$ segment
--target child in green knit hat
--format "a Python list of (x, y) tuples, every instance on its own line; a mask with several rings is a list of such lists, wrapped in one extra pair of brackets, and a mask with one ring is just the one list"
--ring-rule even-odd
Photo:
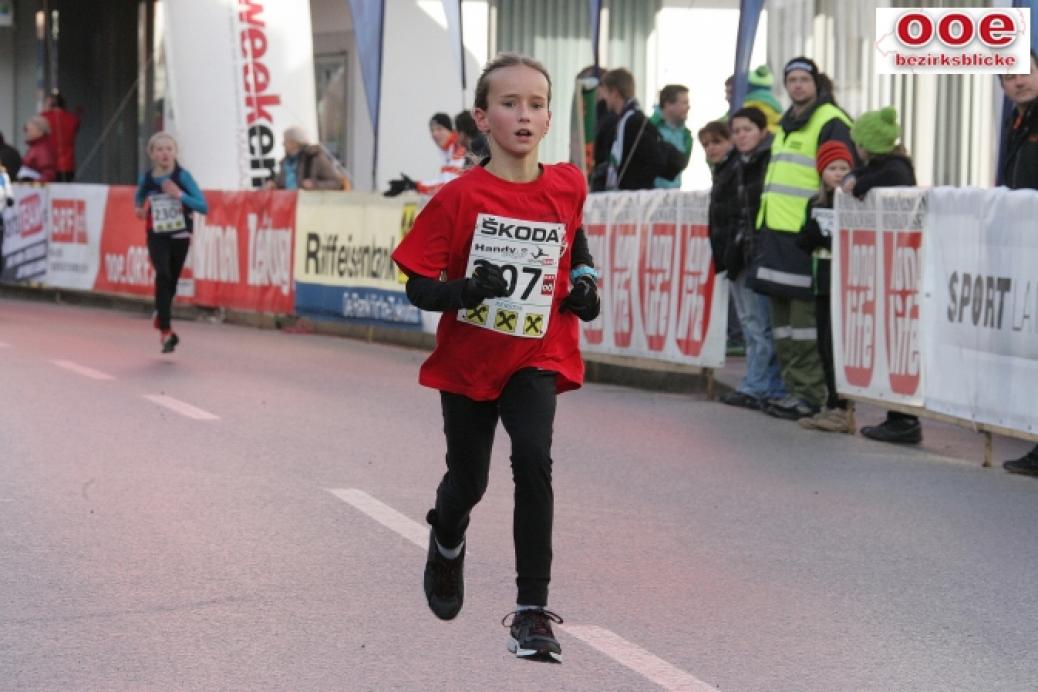
[[(902, 130), (897, 121), (897, 112), (892, 106), (880, 110), (864, 113), (854, 122), (850, 134), (864, 163), (845, 177), (842, 186), (842, 190), (862, 200), (873, 188), (917, 185), (913, 165), (906, 150), (899, 142)], [(861, 431), (864, 436), (874, 440), (905, 444), (916, 444), (922, 441), (921, 426), (918, 417), (888, 410), (886, 419), (878, 425), (864, 427)]]

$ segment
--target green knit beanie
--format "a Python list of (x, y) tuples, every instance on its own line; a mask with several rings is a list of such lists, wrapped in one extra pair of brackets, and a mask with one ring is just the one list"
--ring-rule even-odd
[(869, 154), (888, 154), (894, 149), (901, 134), (901, 129), (897, 122), (897, 113), (895, 108), (887, 107), (880, 110), (867, 112), (859, 116), (854, 122), (850, 132), (852, 140)]
[(769, 89), (773, 86), (774, 80), (774, 76), (767, 64), (763, 64), (748, 73), (748, 83), (751, 88), (764, 88)]

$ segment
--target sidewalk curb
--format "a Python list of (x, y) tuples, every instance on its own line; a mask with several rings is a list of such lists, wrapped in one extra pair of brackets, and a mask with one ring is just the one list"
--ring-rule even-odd
[[(435, 335), (423, 332), (370, 325), (353, 324), (293, 315), (279, 315), (174, 304), (173, 313), (177, 319), (201, 321), (207, 320), (263, 329), (277, 329), (290, 333), (330, 335), (429, 351), (435, 346)], [(708, 390), (707, 370), (701, 368), (628, 357), (585, 354), (586, 381), (670, 393), (707, 395)], [(153, 307), (151, 299), (68, 289), (2, 284), (0, 288), (0, 297), (118, 310), (145, 315), (151, 314)], [(730, 390), (731, 386), (714, 379), (714, 392), (718, 395)]]

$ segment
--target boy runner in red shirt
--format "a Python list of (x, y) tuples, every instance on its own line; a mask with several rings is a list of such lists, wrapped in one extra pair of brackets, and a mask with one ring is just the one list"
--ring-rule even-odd
[(509, 649), (519, 657), (560, 662), (562, 652), (550, 625), (562, 619), (546, 609), (552, 552), (553, 499), (550, 452), (557, 393), (581, 387), (584, 369), (579, 350), (577, 317), (590, 322), (600, 310), (594, 266), (581, 225), (586, 186), (582, 173), (571, 164), (539, 165), (538, 147), (550, 124), (550, 77), (539, 61), (504, 53), (487, 64), (477, 84), (473, 113), (480, 130), (488, 135), (490, 160), (445, 185), (421, 212), (392, 257), (408, 276), (407, 295), (419, 309), (442, 311), (435, 350), (420, 369), (419, 383), (440, 390), (447, 447), (447, 470), (437, 490), (435, 507), (426, 516), (431, 528), (424, 583), (429, 606), (440, 619), (453, 619), (462, 608), (465, 537), (471, 511), (486, 490), (494, 431), (500, 418), (511, 439), (515, 502), (513, 525), (517, 571), (517, 609), (509, 615)]

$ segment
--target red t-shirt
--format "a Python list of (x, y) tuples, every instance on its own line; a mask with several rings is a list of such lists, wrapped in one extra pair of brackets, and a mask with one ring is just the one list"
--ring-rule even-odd
[[(420, 368), (419, 383), (436, 389), (461, 394), (475, 400), (497, 400), (513, 373), (524, 368), (534, 367), (557, 372), (556, 385), (558, 393), (580, 387), (583, 381), (584, 365), (579, 351), (578, 320), (572, 313), (558, 313), (558, 305), (569, 289), (570, 249), (577, 229), (581, 226), (583, 207), (587, 192), (583, 174), (572, 164), (543, 165), (541, 176), (529, 183), (508, 182), (477, 166), (440, 189), (416, 218), (412, 229), (391, 256), (405, 272), (439, 280), (443, 271), (448, 281), (465, 277), (478, 219), (482, 233), (501, 230), (500, 236), (480, 236), (480, 240), (493, 241), (507, 236), (530, 238), (531, 227), (544, 238), (544, 224), (564, 225), (561, 255), (556, 263), (546, 259), (537, 287), (546, 293), (554, 286), (546, 328), (540, 338), (526, 338), (463, 322), (456, 310), (444, 313), (439, 321), (435, 350)], [(521, 272), (512, 270), (520, 279), (520, 289), (527, 279), (529, 268)]]

